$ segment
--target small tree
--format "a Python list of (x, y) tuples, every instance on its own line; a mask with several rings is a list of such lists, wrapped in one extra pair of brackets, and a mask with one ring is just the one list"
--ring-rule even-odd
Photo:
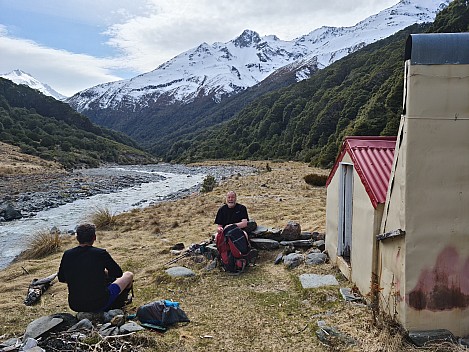
[(204, 193), (211, 192), (217, 184), (214, 176), (210, 175), (207, 175), (203, 181), (201, 192)]

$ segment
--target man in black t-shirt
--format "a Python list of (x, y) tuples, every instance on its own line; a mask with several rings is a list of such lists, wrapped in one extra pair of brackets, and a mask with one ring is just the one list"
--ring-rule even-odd
[(121, 294), (127, 294), (128, 290), (132, 285), (133, 279), (133, 273), (129, 272), (122, 272), (120, 267), (106, 250), (92, 246), (96, 239), (95, 226), (90, 224), (85, 224), (77, 227), (76, 233), (79, 245), (64, 252), (60, 265), (58, 275), (59, 281), (67, 283), (68, 287), (68, 300), (70, 308), (77, 312), (102, 312), (114, 308), (113, 304)]
[(247, 209), (245, 206), (236, 202), (237, 197), (235, 191), (229, 191), (226, 196), (226, 204), (225, 204), (219, 208), (214, 223), (218, 225), (217, 230), (218, 233), (222, 232), (225, 227), (229, 225), (233, 224), (240, 228), (244, 228), (247, 226), (249, 219)]

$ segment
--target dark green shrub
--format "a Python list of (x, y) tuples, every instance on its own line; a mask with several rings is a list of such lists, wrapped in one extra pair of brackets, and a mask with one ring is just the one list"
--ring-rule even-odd
[(206, 193), (212, 191), (217, 184), (214, 176), (210, 175), (207, 175), (204, 180), (202, 186), (201, 191), (202, 193)]
[(313, 186), (325, 186), (328, 176), (326, 175), (312, 174), (308, 174), (303, 177), (306, 183)]

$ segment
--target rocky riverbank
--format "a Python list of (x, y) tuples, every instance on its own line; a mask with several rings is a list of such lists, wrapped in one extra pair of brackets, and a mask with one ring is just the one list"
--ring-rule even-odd
[[(98, 194), (117, 192), (122, 189), (140, 185), (144, 183), (155, 182), (166, 179), (161, 173), (175, 173), (191, 175), (200, 174), (212, 175), (219, 181), (227, 177), (238, 174), (243, 175), (253, 172), (254, 168), (243, 166), (200, 166), (192, 167), (183, 165), (158, 164), (154, 165), (116, 166), (77, 170), (70, 172), (59, 171), (51, 173), (11, 175), (0, 176), (0, 221), (7, 221), (23, 217), (33, 217), (37, 212), (57, 207), (61, 205)], [(201, 185), (166, 196), (164, 200), (176, 199), (198, 190)]]

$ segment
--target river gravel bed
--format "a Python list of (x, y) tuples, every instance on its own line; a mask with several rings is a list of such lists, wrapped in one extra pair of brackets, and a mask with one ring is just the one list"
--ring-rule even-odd
[[(243, 166), (189, 166), (177, 164), (154, 164), (152, 165), (137, 165), (115, 166), (76, 170), (69, 172), (61, 172), (42, 174), (34, 174), (0, 177), (0, 208), (10, 204), (25, 217), (30, 217), (41, 211), (53, 208), (98, 194), (111, 193), (127, 188), (147, 183), (160, 181), (165, 179), (164, 173), (170, 173), (192, 175), (213, 175), (218, 182), (234, 175), (243, 175), (255, 172), (255, 168)], [(164, 200), (175, 199), (200, 190), (201, 184), (188, 189), (180, 190), (166, 196)]]

